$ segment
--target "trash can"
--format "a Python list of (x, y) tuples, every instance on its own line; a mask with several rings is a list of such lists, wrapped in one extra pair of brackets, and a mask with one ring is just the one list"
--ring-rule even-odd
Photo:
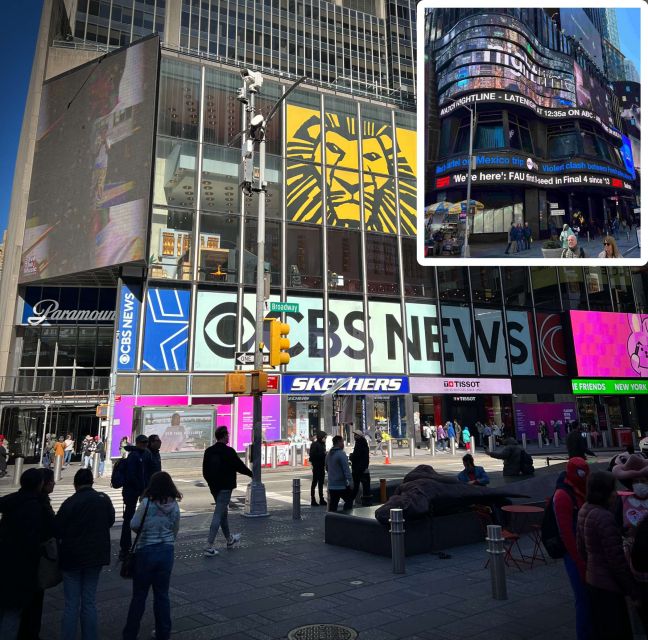
[(614, 438), (617, 442), (617, 444), (621, 449), (633, 444), (632, 435), (632, 430), (629, 428), (614, 428), (613, 430)]

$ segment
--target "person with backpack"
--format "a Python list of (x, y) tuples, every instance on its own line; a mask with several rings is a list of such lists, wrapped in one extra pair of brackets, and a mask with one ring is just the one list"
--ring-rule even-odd
[(586, 563), (578, 553), (576, 537), (579, 511), (585, 502), (587, 481), (589, 474), (589, 466), (583, 458), (574, 457), (568, 461), (564, 479), (558, 481), (551, 501), (547, 506), (545, 518), (542, 525), (542, 541), (550, 557), (557, 559), (562, 557), (567, 575), (573, 592), (576, 612), (576, 631), (578, 640), (587, 640), (591, 637), (589, 600), (586, 589)]
[(124, 559), (130, 549), (132, 540), (131, 533), (131, 520), (135, 512), (139, 498), (141, 497), (149, 483), (151, 476), (152, 463), (150, 451), (148, 449), (148, 439), (147, 435), (139, 434), (135, 440), (135, 446), (127, 446), (128, 456), (114, 471), (113, 475), (123, 475), (122, 495), (124, 503), (123, 522), (120, 543), (120, 559)]
[(59, 562), (63, 575), (64, 595), (65, 601), (61, 632), (61, 639), (75, 639), (79, 618), (83, 640), (95, 640), (98, 636), (96, 602), (96, 594), (99, 576), (103, 566), (110, 564), (111, 547), (110, 538), (110, 530), (115, 520), (115, 511), (110, 499), (106, 494), (93, 489), (93, 475), (89, 469), (82, 468), (74, 475), (74, 485), (75, 493), (64, 501), (55, 518), (55, 528), (59, 546)]
[(315, 441), (311, 444), (309, 452), (309, 459), (312, 469), (311, 498), (311, 506), (318, 506), (318, 503), (315, 497), (315, 489), (318, 488), (319, 494), (319, 505), (326, 506), (327, 502), (324, 498), (323, 487), (325, 476), (325, 460), (326, 456), (325, 439), (327, 434), (322, 431), (317, 432)]
[(232, 549), (240, 540), (242, 534), (230, 534), (228, 519), (228, 507), (232, 492), (236, 487), (236, 474), (240, 473), (253, 478), (253, 472), (243, 463), (234, 449), (228, 445), (229, 437), (229, 432), (226, 426), (218, 426), (215, 432), (216, 443), (205, 450), (203, 461), (203, 476), (208, 485), (214, 499), (215, 507), (204, 553), (204, 557), (212, 557), (218, 555), (219, 551), (213, 547), (220, 527), (226, 539), (227, 548)]
[(505, 447), (501, 452), (486, 452), (491, 458), (504, 460), (503, 475), (505, 479), (515, 478), (521, 475), (529, 475), (534, 474), (533, 461), (531, 457), (517, 442), (514, 438), (509, 438), (504, 441)]

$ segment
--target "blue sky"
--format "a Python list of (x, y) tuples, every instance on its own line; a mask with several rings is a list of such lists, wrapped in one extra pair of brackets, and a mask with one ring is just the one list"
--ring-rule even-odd
[[(11, 24), (11, 28), (0, 29), (0, 59), (3, 63), (3, 84), (5, 99), (0, 102), (0, 238), (2, 230), (6, 229), (11, 196), (16, 155), (30, 76), (42, 6), (41, 0), (26, 0), (26, 1), (11, 3), (11, 22), (5, 22), (5, 27)], [(20, 27), (13, 28), (14, 23)]]
[(641, 40), (640, 31), (640, 9), (617, 9), (616, 12), (621, 46), (621, 50), (625, 56), (634, 62), (638, 72), (641, 72), (640, 61), (640, 44)]

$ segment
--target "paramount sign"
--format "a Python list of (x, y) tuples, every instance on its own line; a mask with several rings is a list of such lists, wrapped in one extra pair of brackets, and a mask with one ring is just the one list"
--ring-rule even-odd
[(51, 299), (43, 299), (34, 304), (31, 311), (31, 315), (27, 316), (26, 320), (29, 325), (34, 326), (52, 324), (57, 324), (62, 322), (79, 323), (107, 323), (114, 322), (115, 318), (115, 310), (64, 309), (60, 309), (60, 304), (57, 300)]

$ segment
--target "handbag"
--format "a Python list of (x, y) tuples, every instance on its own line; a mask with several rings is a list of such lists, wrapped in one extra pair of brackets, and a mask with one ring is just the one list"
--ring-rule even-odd
[(62, 580), (62, 573), (59, 566), (58, 559), (58, 548), (56, 538), (51, 538), (41, 544), (39, 562), (37, 574), (37, 583), (40, 590), (51, 588), (59, 584)]
[(140, 527), (138, 528), (135, 539), (122, 563), (120, 570), (120, 576), (125, 579), (132, 579), (133, 577), (135, 566), (135, 549), (144, 525), (149, 506), (151, 501), (148, 499)]

